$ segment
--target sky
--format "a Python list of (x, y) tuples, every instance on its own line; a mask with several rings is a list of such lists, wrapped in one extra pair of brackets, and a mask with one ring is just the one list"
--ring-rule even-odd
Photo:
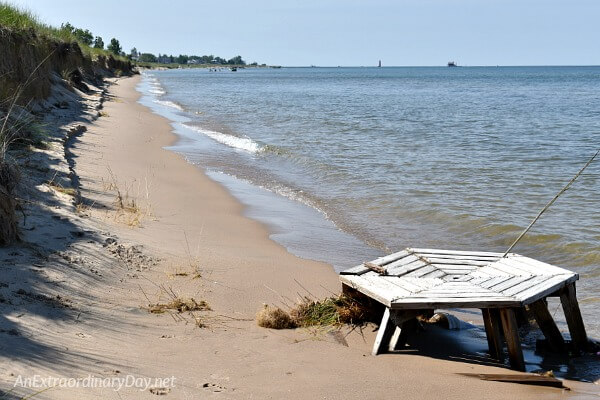
[(384, 66), (417, 66), (444, 65), (451, 60), (463, 65), (600, 65), (600, 0), (292, 0), (144, 0), (104, 0), (100, 1), (64, 0), (13, 0), (8, 2), (30, 9), (45, 22), (57, 26), (66, 21), (77, 27), (88, 29), (108, 43), (113, 36), (119, 39), (126, 53), (133, 47), (144, 52), (174, 54), (211, 54), (225, 58), (241, 55), (245, 61), (288, 66), (375, 66), (380, 59)]

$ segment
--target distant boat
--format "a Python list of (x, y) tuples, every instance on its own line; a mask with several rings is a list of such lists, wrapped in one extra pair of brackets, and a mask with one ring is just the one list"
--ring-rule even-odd
[(457, 67), (457, 65), (455, 61), (449, 61), (447, 64), (448, 67)]
[(237, 71), (237, 67), (232, 67), (229, 69), (233, 72)]

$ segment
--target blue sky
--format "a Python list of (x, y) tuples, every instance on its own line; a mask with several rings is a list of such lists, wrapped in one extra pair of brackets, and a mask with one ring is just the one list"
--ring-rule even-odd
[(228, 58), (240, 54), (246, 61), (285, 65), (303, 65), (344, 66), (375, 65), (380, 58), (384, 65), (443, 65), (451, 59), (462, 65), (600, 65), (600, 0), (374, 0), (368, 1), (346, 0), (280, 0), (276, 1), (254, 0), (169, 0), (104, 0), (100, 1), (46, 0), (15, 0), (11, 3), (27, 7), (46, 22), (55, 25), (68, 21), (75, 26), (89, 29), (107, 43), (112, 36), (118, 38), (126, 51), (134, 47), (144, 52), (182, 54), (213, 54)]

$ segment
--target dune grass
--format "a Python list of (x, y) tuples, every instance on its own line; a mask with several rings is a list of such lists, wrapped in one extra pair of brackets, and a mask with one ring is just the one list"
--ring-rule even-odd
[(42, 37), (64, 42), (77, 42), (79, 45), (84, 55), (94, 60), (99, 56), (103, 56), (107, 57), (111, 55), (115, 58), (124, 61), (129, 60), (125, 57), (114, 54), (107, 50), (92, 47), (82, 42), (71, 32), (67, 29), (54, 27), (50, 25), (43, 23), (37, 15), (29, 10), (4, 2), (0, 1), (0, 27), (22, 31), (31, 31)]

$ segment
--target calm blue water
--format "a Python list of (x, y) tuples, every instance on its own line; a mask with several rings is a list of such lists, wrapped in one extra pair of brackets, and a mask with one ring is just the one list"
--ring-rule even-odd
[[(272, 224), (275, 238), (301, 256), (325, 260), (343, 269), (389, 251), (409, 246), (504, 251), (542, 207), (565, 185), (600, 146), (600, 67), (446, 67), (416, 68), (302, 68), (226, 70), (215, 72), (199, 69), (148, 72), (140, 89), (148, 94), (146, 101), (169, 115), (182, 140), (173, 148), (204, 169), (249, 205), (249, 213)], [(599, 158), (536, 224), (534, 228), (513, 251), (578, 271), (582, 278), (579, 294), (588, 325), (597, 333), (600, 298), (600, 162)]]

